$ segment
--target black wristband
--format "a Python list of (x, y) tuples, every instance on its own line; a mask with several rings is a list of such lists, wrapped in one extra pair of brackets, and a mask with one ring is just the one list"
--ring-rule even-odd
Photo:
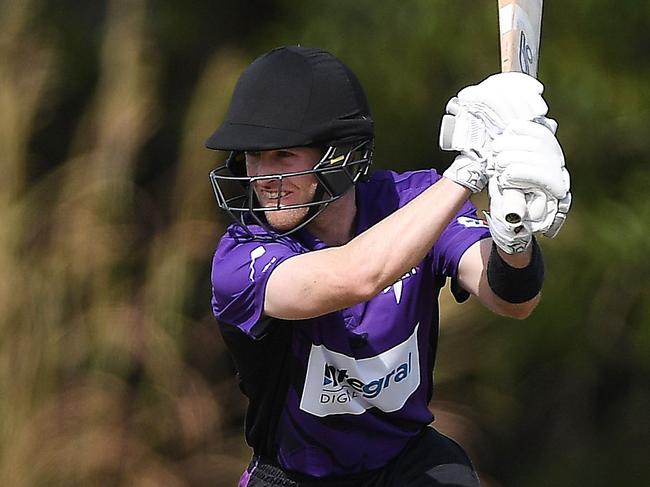
[(528, 266), (523, 268), (514, 268), (507, 264), (500, 256), (494, 243), (493, 244), (488, 262), (487, 271), (487, 275), (488, 283), (493, 292), (502, 299), (508, 302), (516, 304), (525, 302), (535, 297), (541, 291), (544, 278), (544, 264), (542, 254), (536, 241), (533, 238), (531, 260)]

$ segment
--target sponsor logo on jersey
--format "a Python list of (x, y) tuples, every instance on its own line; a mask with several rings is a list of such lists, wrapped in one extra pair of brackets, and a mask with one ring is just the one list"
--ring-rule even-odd
[(337, 414), (360, 414), (373, 407), (388, 412), (399, 410), (420, 384), (420, 372), (417, 336), (418, 324), (409, 338), (391, 349), (373, 357), (358, 359), (330, 350), (323, 345), (312, 345), (300, 407), (302, 410), (320, 417)]
[(397, 367), (386, 374), (368, 382), (365, 382), (361, 379), (349, 376), (347, 369), (337, 369), (336, 365), (327, 363), (325, 365), (323, 385), (332, 387), (330, 389), (322, 389), (328, 392), (339, 392), (345, 388), (349, 388), (360, 393), (366, 398), (376, 398), (381, 392), (392, 384), (398, 383), (407, 378), (412, 370), (412, 353), (409, 352), (408, 359)]

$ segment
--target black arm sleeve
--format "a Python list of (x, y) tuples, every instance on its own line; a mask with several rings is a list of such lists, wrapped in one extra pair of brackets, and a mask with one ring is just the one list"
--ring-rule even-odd
[(507, 264), (500, 256), (494, 243), (493, 242), (491, 253), (488, 261), (487, 272), (488, 283), (493, 292), (502, 299), (508, 302), (515, 304), (526, 302), (533, 298), (541, 291), (544, 279), (544, 263), (541, 250), (533, 238), (532, 247), (532, 255), (531, 260), (528, 266), (523, 268), (514, 268)]

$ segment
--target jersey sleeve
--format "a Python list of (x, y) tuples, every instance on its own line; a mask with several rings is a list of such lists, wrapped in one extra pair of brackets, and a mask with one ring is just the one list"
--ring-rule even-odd
[[(431, 250), (430, 254), (434, 275), (444, 281), (447, 277), (452, 279), (451, 288), (454, 295), (459, 302), (468, 298), (469, 294), (461, 288), (457, 281), (458, 266), (461, 259), (466, 250), (476, 242), (482, 239), (490, 237), (489, 229), (486, 222), (478, 218), (476, 207), (468, 200), (443, 231)], [(421, 170), (412, 172), (398, 173), (388, 171), (380, 173), (376, 179), (383, 192), (372, 196), (379, 201), (394, 201), (386, 206), (383, 213), (377, 216), (377, 221), (409, 202), (443, 177), (434, 170)], [(397, 198), (391, 198), (391, 190), (396, 192)]]
[(452, 278), (451, 289), (458, 302), (466, 300), (469, 294), (460, 287), (457, 281), (458, 268), (461, 259), (466, 250), (479, 240), (490, 237), (489, 229), (486, 222), (478, 218), (476, 209), (472, 203), (468, 200), (441, 234), (433, 249), (433, 270), (435, 275)]
[(273, 270), (283, 261), (299, 253), (297, 250), (278, 242), (238, 241), (224, 235), (213, 257), (211, 278), (212, 284), (212, 307), (214, 315), (220, 322), (236, 327), (253, 338), (258, 339), (264, 336), (269, 320), (263, 320), (264, 298), (267, 282)]

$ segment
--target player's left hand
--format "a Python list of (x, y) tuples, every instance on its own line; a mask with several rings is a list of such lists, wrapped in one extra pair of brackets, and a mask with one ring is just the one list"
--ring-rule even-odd
[[(503, 133), (495, 138), (491, 146), (493, 155), (489, 164), (492, 175), (489, 185), (490, 205), (490, 213), (488, 220), (495, 242), (508, 253), (521, 252), (529, 245), (533, 233), (542, 233), (551, 238), (557, 235), (565, 220), (571, 204), (570, 177), (565, 165), (564, 156), (560, 145), (552, 131), (536, 122), (519, 121), (509, 125)], [(522, 222), (515, 224), (508, 222), (505, 217), (504, 190), (515, 189), (525, 194), (526, 212)]]
[(555, 121), (546, 117), (548, 106), (542, 96), (544, 86), (536, 79), (523, 73), (509, 72), (492, 75), (478, 84), (466, 87), (448, 102), (441, 126), (439, 141), (441, 149), (477, 154), (481, 157), (486, 157), (490, 150), (490, 144), (495, 137), (501, 134), (508, 124), (517, 120), (533, 120), (547, 126), (553, 133), (558, 125)]

